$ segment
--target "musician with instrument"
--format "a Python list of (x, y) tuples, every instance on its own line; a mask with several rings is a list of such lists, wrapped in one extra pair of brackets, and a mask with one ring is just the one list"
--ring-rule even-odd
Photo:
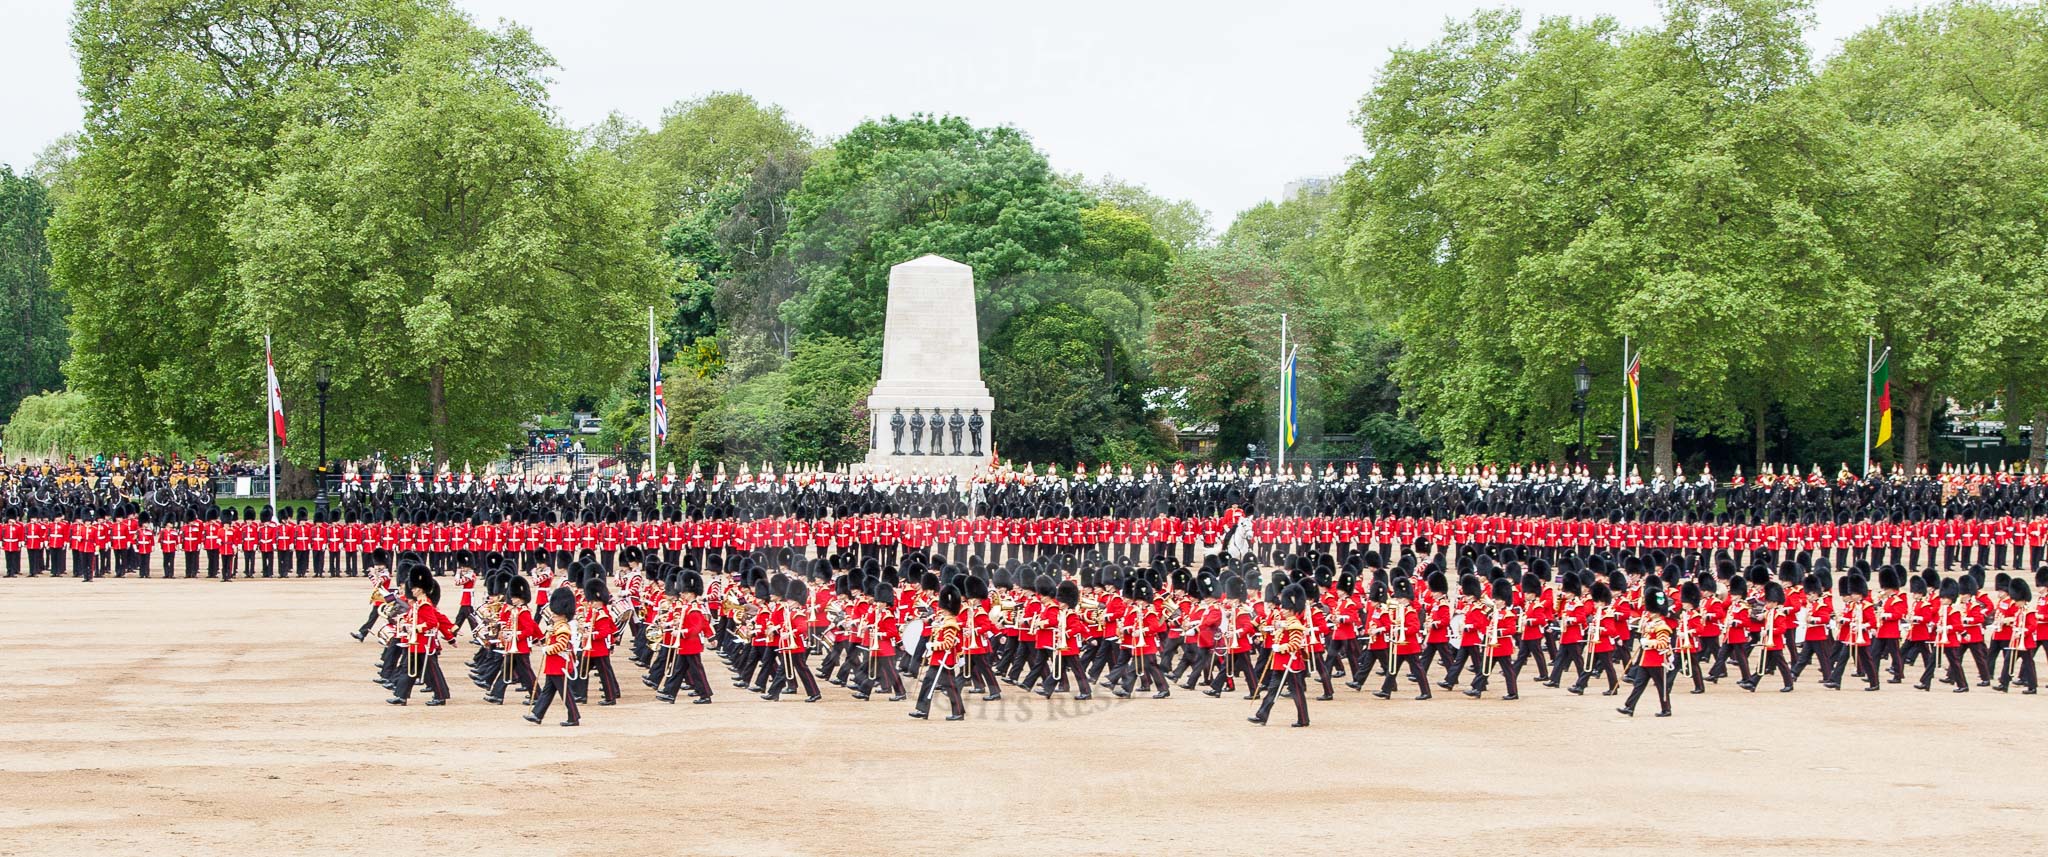
[(1053, 660), (1053, 667), (1045, 676), (1042, 688), (1036, 691), (1040, 697), (1049, 698), (1055, 690), (1067, 691), (1066, 683), (1071, 679), (1074, 685), (1074, 700), (1085, 701), (1092, 698), (1091, 686), (1082, 670), (1079, 657), (1081, 644), (1087, 633), (1087, 625), (1080, 611), (1080, 588), (1074, 580), (1064, 580), (1057, 585), (1053, 599), (1057, 606), (1050, 618), (1053, 635), (1048, 654)]
[(1306, 590), (1298, 583), (1289, 585), (1281, 591), (1270, 644), (1271, 656), (1267, 662), (1263, 688), (1263, 698), (1258, 708), (1247, 721), (1264, 726), (1283, 686), (1291, 693), (1298, 716), (1292, 727), (1305, 727), (1309, 725), (1306, 679), (1311, 629), (1305, 618), (1309, 602)]
[(822, 699), (814, 676), (809, 667), (807, 649), (809, 592), (805, 582), (795, 578), (781, 578), (783, 582), (779, 591), (771, 587), (769, 611), (773, 653), (771, 659), (773, 667), (762, 699), (777, 701), (786, 687), (800, 681), (806, 693), (803, 702), (814, 703)]
[(696, 570), (684, 569), (677, 572), (668, 588), (670, 597), (657, 621), (658, 637), (665, 656), (655, 662), (664, 669), (656, 700), (673, 704), (683, 683), (690, 685), (694, 705), (711, 704), (713, 693), (702, 664), (702, 654), (713, 633), (710, 615), (700, 597), (704, 588), (704, 580)]
[(851, 632), (853, 676), (848, 684), (855, 689), (854, 699), (868, 700), (877, 687), (890, 693), (889, 701), (898, 702), (907, 698), (901, 675), (893, 666), (902, 629), (894, 609), (895, 589), (878, 578), (870, 578), (866, 586), (856, 586), (859, 620)]
[(537, 691), (537, 680), (532, 670), (529, 655), (532, 643), (541, 638), (541, 632), (529, 607), (532, 597), (532, 586), (525, 578), (514, 574), (505, 581), (505, 602), (496, 624), (502, 629), (498, 647), (504, 659), (485, 697), (486, 703), (501, 704), (508, 685), (517, 684), (530, 696)]
[(1795, 636), (1796, 620), (1792, 610), (1787, 607), (1787, 593), (1778, 581), (1769, 581), (1764, 584), (1764, 599), (1757, 611), (1755, 624), (1761, 664), (1752, 677), (1746, 677), (1737, 685), (1744, 690), (1754, 693), (1764, 676), (1774, 672), (1779, 673), (1783, 680), (1782, 692), (1793, 692), (1794, 675), (1787, 657), (1788, 647)]
[(593, 673), (598, 679), (601, 693), (600, 706), (615, 705), (621, 692), (610, 658), (612, 649), (619, 638), (621, 626), (618, 613), (613, 598), (598, 567), (590, 566), (583, 581), (583, 600), (579, 608), (578, 620), (581, 649), (577, 677), (586, 683)]
[(1516, 582), (1507, 576), (1492, 580), (1488, 599), (1476, 616), (1469, 619), (1480, 626), (1480, 661), (1474, 665), (1475, 676), (1472, 687), (1464, 693), (1471, 698), (1480, 698), (1488, 688), (1491, 676), (1498, 672), (1503, 678), (1507, 692), (1503, 699), (1510, 701), (1518, 699), (1519, 660), (1516, 650), (1526, 619), (1521, 608), (1515, 605)]
[(405, 669), (397, 676), (394, 696), (387, 701), (393, 705), (406, 706), (415, 683), (424, 682), (432, 695), (426, 706), (443, 706), (451, 695), (439, 662), (443, 642), (453, 639), (457, 627), (437, 607), (441, 592), (439, 584), (426, 568), (414, 568), (409, 584), (410, 608), (400, 624), (398, 635), (405, 650)]
[[(1141, 577), (1134, 577), (1125, 593), (1128, 604), (1126, 617), (1119, 630), (1119, 644), (1128, 654), (1126, 668), (1120, 672), (1121, 682), (1113, 685), (1112, 694), (1119, 698), (1128, 698), (1141, 678), (1156, 691), (1151, 698), (1162, 699), (1170, 697), (1170, 685), (1158, 663), (1159, 637), (1164, 631), (1165, 623), (1158, 606), (1154, 602), (1155, 593), (1151, 582)], [(1052, 625), (1048, 621), (1048, 634)], [(1046, 647), (1050, 649), (1050, 638)]]
[(1246, 699), (1256, 698), (1257, 690), (1250, 654), (1257, 626), (1248, 600), (1249, 588), (1245, 578), (1234, 572), (1221, 577), (1223, 597), (1221, 602), (1216, 649), (1219, 662), (1213, 673), (1209, 688), (1202, 692), (1209, 697), (1220, 697), (1235, 676), (1243, 678)]
[(547, 603), (550, 624), (544, 635), (544, 684), (536, 696), (532, 710), (524, 716), (525, 720), (537, 725), (542, 723), (554, 699), (560, 696), (566, 710), (566, 719), (559, 724), (567, 728), (580, 725), (580, 713), (568, 683), (571, 666), (574, 656), (571, 625), (576, 609), (576, 597), (568, 587), (559, 587), (550, 592)]
[(1585, 653), (1592, 635), (1589, 630), (1594, 610), (1593, 605), (1583, 597), (1582, 581), (1577, 571), (1565, 571), (1559, 580), (1553, 598), (1557, 602), (1558, 644), (1556, 662), (1543, 685), (1553, 688), (1559, 687), (1567, 666), (1582, 666), (1588, 660)]
[(1417, 701), (1430, 699), (1432, 695), (1422, 658), (1424, 650), (1423, 617), (1414, 602), (1413, 578), (1403, 575), (1393, 577), (1389, 594), (1390, 603), (1384, 615), (1385, 627), (1384, 633), (1389, 639), (1395, 661), (1393, 666), (1387, 670), (1381, 689), (1372, 695), (1380, 699), (1389, 699), (1397, 688), (1397, 677), (1405, 666), (1419, 691)]
[(1903, 682), (1903, 654), (1904, 622), (1909, 611), (1907, 594), (1903, 590), (1902, 569), (1890, 564), (1878, 568), (1879, 591), (1874, 600), (1878, 630), (1875, 650), (1872, 657), (1873, 662), (1883, 664), (1889, 662), (1890, 676), (1885, 683), (1896, 684)]
[(1638, 652), (1638, 667), (1640, 679), (1632, 689), (1625, 703), (1616, 711), (1632, 717), (1637, 703), (1647, 686), (1654, 686), (1657, 690), (1660, 707), (1657, 717), (1670, 717), (1671, 711), (1666, 666), (1673, 652), (1674, 631), (1669, 623), (1671, 607), (1668, 592), (1660, 587), (1646, 589), (1644, 595), (1644, 611), (1641, 624), (1642, 642)]
[(1581, 661), (1575, 682), (1567, 691), (1575, 695), (1583, 695), (1591, 677), (1596, 674), (1605, 675), (1607, 687), (1602, 696), (1610, 696), (1618, 694), (1619, 678), (1614, 659), (1625, 621), (1613, 608), (1613, 591), (1606, 581), (1595, 579), (1588, 589), (1590, 611), (1587, 625), (1591, 658), (1590, 664)]
[(1002, 698), (1000, 684), (991, 665), (991, 654), (998, 629), (991, 615), (989, 584), (986, 579), (977, 575), (968, 575), (960, 579), (963, 589), (963, 608), (961, 620), (967, 639), (962, 655), (967, 658), (966, 671), (970, 684), (974, 685), (977, 692), (985, 694), (985, 701), (998, 701)]
[(1838, 580), (1839, 595), (1835, 603), (1833, 619), (1836, 641), (1834, 656), (1822, 683), (1823, 688), (1840, 689), (1852, 659), (1858, 673), (1867, 681), (1866, 691), (1878, 691), (1880, 687), (1874, 652), (1877, 628), (1876, 608), (1868, 599), (1868, 584), (1863, 577), (1849, 573)]
[[(1963, 590), (1956, 580), (1946, 579), (1941, 582), (1934, 620), (1935, 639), (1947, 668), (1945, 681), (1953, 686), (1952, 693), (1968, 693), (1969, 685), (1961, 663), (1969, 640), (1969, 627), (1973, 621), (1970, 607), (1962, 602)], [(1929, 690), (1928, 684), (1924, 679), (1918, 689)]]
[(959, 721), (965, 718), (965, 706), (962, 698), (960, 672), (964, 662), (962, 650), (965, 642), (964, 631), (959, 619), (963, 600), (960, 590), (947, 585), (938, 592), (933, 619), (937, 627), (933, 630), (924, 664), (923, 682), (915, 708), (907, 716), (918, 719), (927, 719), (934, 691), (946, 693), (950, 706), (948, 721)]
[(2039, 606), (2034, 602), (2034, 589), (2021, 577), (2016, 575), (2008, 582), (2006, 592), (2015, 609), (2011, 618), (2009, 647), (2005, 650), (1999, 680), (1994, 689), (2006, 693), (2015, 681), (2024, 688), (2023, 694), (2032, 695), (2038, 690), (2034, 651), (2043, 631)]
[(1461, 575), (1458, 582), (1459, 592), (1452, 606), (1451, 619), (1453, 634), (1448, 643), (1453, 649), (1453, 657), (1445, 678), (1437, 683), (1437, 688), (1449, 690), (1456, 686), (1463, 671), (1469, 666), (1476, 671), (1483, 657), (1484, 638), (1489, 629), (1488, 617), (1490, 610), (1485, 597), (1486, 587), (1476, 574), (1466, 573)]
[(1039, 574), (1033, 582), (1023, 606), (1023, 632), (1019, 639), (1023, 646), (1028, 669), (1016, 684), (1027, 689), (1035, 687), (1045, 678), (1050, 676), (1056, 664), (1051, 650), (1055, 633), (1054, 620), (1059, 609), (1055, 597), (1058, 585), (1050, 574)]

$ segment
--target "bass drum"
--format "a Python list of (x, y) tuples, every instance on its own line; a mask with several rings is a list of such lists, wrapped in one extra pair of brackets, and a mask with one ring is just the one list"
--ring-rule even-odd
[(906, 652), (913, 652), (923, 634), (925, 620), (918, 618), (902, 624), (900, 630), (899, 651)]

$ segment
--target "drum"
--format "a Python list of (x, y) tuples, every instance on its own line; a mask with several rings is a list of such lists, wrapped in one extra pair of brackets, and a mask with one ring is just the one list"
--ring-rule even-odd
[(901, 651), (913, 651), (923, 634), (925, 619), (917, 618), (902, 624), (899, 645)]

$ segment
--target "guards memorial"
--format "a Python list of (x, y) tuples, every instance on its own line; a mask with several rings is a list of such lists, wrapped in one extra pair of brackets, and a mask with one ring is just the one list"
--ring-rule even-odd
[(933, 254), (896, 265), (890, 271), (882, 365), (878, 381), (867, 401), (871, 422), (867, 466), (903, 475), (921, 474), (969, 479), (986, 472), (991, 453), (993, 400), (981, 376), (973, 273), (971, 267)]

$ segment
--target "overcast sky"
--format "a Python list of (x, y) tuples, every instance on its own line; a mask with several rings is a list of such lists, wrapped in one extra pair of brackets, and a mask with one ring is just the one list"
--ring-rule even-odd
[[(923, 111), (961, 115), (980, 125), (1012, 124), (1029, 134), (1058, 171), (1116, 175), (1207, 208), (1216, 229), (1298, 177), (1336, 174), (1362, 149), (1348, 116), (1392, 47), (1430, 42), (1448, 16), (1463, 17), (1481, 4), (1400, 2), (1065, 2), (769, 2), (712, 4), (610, 0), (457, 0), (483, 24), (507, 18), (529, 27), (559, 61), (552, 100), (571, 125), (590, 125), (615, 110), (650, 126), (672, 102), (712, 91), (739, 90), (784, 107), (794, 119), (824, 137), (839, 135), (864, 118)], [(0, 0), (0, 160), (24, 171), (48, 142), (77, 127), (81, 114), (64, 0)], [(1818, 0), (1811, 41), (1819, 57), (1902, 2), (1886, 0)], [(1538, 15), (1613, 16), (1626, 26), (1646, 26), (1659, 18), (1653, 0), (1537, 0), (1517, 4), (1532, 22)]]

